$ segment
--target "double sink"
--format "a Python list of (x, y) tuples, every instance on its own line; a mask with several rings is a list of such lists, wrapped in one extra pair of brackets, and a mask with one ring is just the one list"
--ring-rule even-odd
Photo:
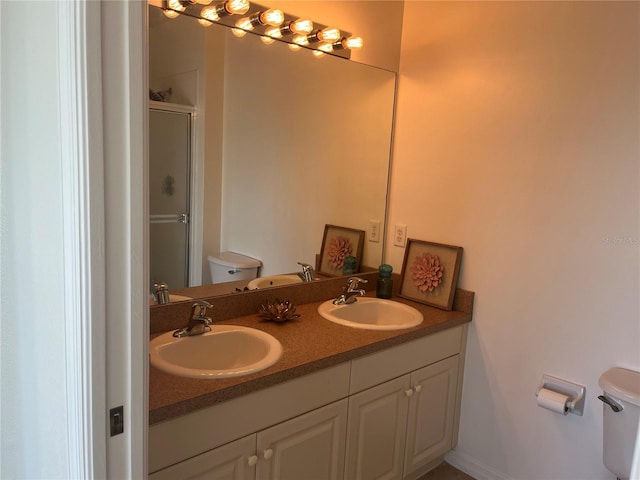
[[(212, 379), (238, 377), (258, 372), (271, 366), (279, 360), (282, 354), (282, 346), (274, 336), (254, 328), (234, 325), (213, 323), (211, 331), (200, 335), (176, 338), (171, 331), (156, 337), (150, 342), (150, 358), (153, 366), (168, 373), (184, 377), (204, 379)], [(318, 313), (327, 320), (346, 327), (373, 330), (398, 330), (414, 327), (423, 322), (423, 315), (416, 309), (408, 305), (390, 300), (367, 297), (360, 297), (356, 302), (346, 305), (334, 305), (331, 299), (318, 306)]]

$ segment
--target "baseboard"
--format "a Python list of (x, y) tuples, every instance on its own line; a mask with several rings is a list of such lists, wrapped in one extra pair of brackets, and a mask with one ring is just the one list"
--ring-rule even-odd
[(484, 464), (473, 457), (469, 455), (456, 450), (451, 450), (445, 457), (445, 461), (451, 465), (478, 480), (514, 480), (509, 477)]
[(427, 474), (430, 471), (434, 469), (438, 466), (444, 462), (444, 454), (432, 460), (413, 473), (403, 477), (403, 480), (416, 480)]

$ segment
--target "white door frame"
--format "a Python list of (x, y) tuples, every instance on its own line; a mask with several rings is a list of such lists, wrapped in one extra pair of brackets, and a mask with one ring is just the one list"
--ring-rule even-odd
[(68, 467), (71, 478), (106, 478), (106, 424), (104, 420), (105, 404), (105, 297), (104, 293), (105, 265), (103, 238), (104, 226), (104, 204), (102, 140), (102, 100), (100, 88), (89, 88), (90, 81), (100, 74), (100, 5), (84, 2), (61, 2), (58, 6), (58, 43), (60, 134), (62, 178), (64, 289), (64, 305), (66, 370), (68, 450)]
[[(99, 2), (80, 0), (76, 2), (58, 2), (58, 13), (60, 130), (63, 165), (63, 210), (65, 289), (65, 326), (69, 340), (66, 346), (69, 454), (68, 463), (71, 478), (145, 478), (147, 467), (146, 442), (148, 410), (148, 290), (148, 239), (146, 185), (147, 152), (146, 141), (147, 116), (146, 45), (146, 2)], [(124, 406), (124, 433), (110, 437), (109, 408)]]
[(102, 48), (102, 79), (105, 191), (106, 303), (107, 409), (124, 405), (125, 433), (109, 438), (107, 444), (107, 477), (141, 479), (147, 476), (148, 385), (149, 289), (147, 170), (148, 166), (147, 137), (148, 113), (147, 50), (147, 2), (140, 1), (122, 2), (105, 1), (101, 4)]

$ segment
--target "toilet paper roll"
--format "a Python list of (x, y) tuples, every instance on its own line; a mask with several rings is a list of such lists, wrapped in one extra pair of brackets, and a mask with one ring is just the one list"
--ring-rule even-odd
[(567, 406), (570, 400), (568, 396), (558, 392), (544, 388), (541, 388), (538, 394), (537, 404), (541, 407), (566, 416), (568, 412), (568, 408)]

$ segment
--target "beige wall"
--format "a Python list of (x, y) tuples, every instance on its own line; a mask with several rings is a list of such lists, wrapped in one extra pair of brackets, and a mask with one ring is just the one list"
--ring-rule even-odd
[[(602, 408), (598, 399), (598, 376), (613, 365), (640, 370), (639, 257), (640, 232), (639, 183), (640, 71), (639, 2), (409, 2), (405, 5), (389, 224), (406, 223), (410, 237), (464, 246), (460, 286), (476, 291), (476, 309), (469, 339), (459, 448), (450, 460), (473, 470), (477, 478), (576, 479), (611, 478), (602, 465)], [(544, 372), (586, 385), (588, 397), (584, 416), (562, 416), (537, 407), (534, 393)], [(387, 244), (387, 259), (399, 270), (404, 250)]]
[[(304, 51), (292, 52), (283, 44), (263, 45), (256, 35), (238, 39), (227, 33), (225, 69), (221, 249), (234, 251), (262, 260), (261, 276), (298, 271), (297, 261), (315, 265), (315, 256), (320, 252), (325, 224), (331, 224), (367, 231), (370, 219), (384, 222), (395, 90), (395, 75), (391, 72), (327, 56), (319, 59)], [(362, 265), (376, 268), (382, 259), (382, 242), (364, 241)]]

